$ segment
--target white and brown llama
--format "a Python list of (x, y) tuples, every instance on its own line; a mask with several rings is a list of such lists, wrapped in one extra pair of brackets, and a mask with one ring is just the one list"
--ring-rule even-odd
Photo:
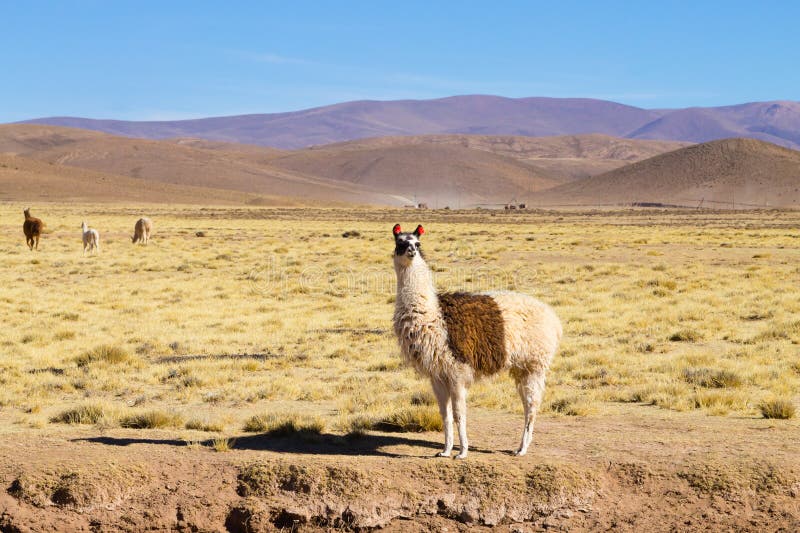
[(135, 223), (134, 234), (132, 237), (132, 243), (136, 244), (137, 242), (145, 245), (148, 243), (152, 229), (153, 224), (150, 218), (142, 217)]
[(524, 425), (521, 441), (515, 455), (524, 456), (532, 440), (535, 418), (545, 390), (545, 376), (562, 336), (562, 326), (554, 311), (547, 305), (527, 295), (513, 292), (465, 293), (436, 293), (432, 273), (423, 256), (419, 240), (424, 231), (419, 225), (413, 233), (402, 232), (400, 225), (394, 225), (393, 232), (395, 242), (394, 265), (397, 276), (397, 293), (394, 317), (394, 328), (404, 357), (422, 374), (430, 379), (437, 399), (444, 426), (445, 442), (444, 449), (438, 456), (450, 457), (453, 446), (453, 420), (458, 427), (460, 450), (456, 459), (467, 457), (466, 401), (467, 389), (475, 379), (508, 369), (515, 380), (524, 408)]
[(84, 220), (81, 227), (82, 231), (83, 249), (83, 255), (85, 255), (88, 249), (90, 253), (99, 253), (100, 249), (99, 240), (100, 240), (99, 233), (96, 229), (90, 228)]

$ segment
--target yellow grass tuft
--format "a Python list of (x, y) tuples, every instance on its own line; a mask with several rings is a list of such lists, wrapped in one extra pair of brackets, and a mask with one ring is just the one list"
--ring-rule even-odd
[(93, 404), (84, 404), (66, 410), (50, 418), (50, 422), (72, 424), (96, 424), (107, 418), (111, 417), (112, 413), (109, 408), (100, 404), (95, 403)]
[(152, 429), (174, 427), (179, 427), (183, 425), (183, 420), (179, 415), (157, 410), (153, 410), (139, 413), (137, 413), (125, 416), (120, 419), (120, 425), (125, 428), (144, 429)]
[(235, 443), (235, 439), (231, 439), (223, 437), (219, 437), (212, 440), (211, 445), (212, 449), (217, 452), (226, 452), (231, 451)]
[(411, 432), (440, 431), (443, 429), (443, 425), (440, 414), (437, 408), (430, 406), (413, 406), (398, 409), (378, 420), (373, 424), (373, 428), (377, 430), (391, 432)]
[(321, 418), (308, 416), (298, 415), (277, 414), (271, 413), (270, 414), (258, 415), (253, 416), (244, 423), (243, 430), (247, 432), (268, 433), (275, 436), (285, 436), (299, 433), (312, 434), (318, 434), (324, 431), (325, 427), (325, 422)]
[(773, 399), (761, 402), (758, 407), (763, 417), (769, 419), (792, 419), (796, 414), (796, 408), (790, 400), (786, 399)]
[(92, 363), (98, 362), (102, 362), (110, 364), (117, 364), (127, 362), (130, 358), (130, 354), (123, 347), (112, 345), (100, 345), (76, 358), (76, 363), (80, 366), (86, 366)]

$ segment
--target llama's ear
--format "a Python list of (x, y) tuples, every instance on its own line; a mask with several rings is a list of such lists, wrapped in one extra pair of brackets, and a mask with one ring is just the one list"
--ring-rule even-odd
[(393, 235), (396, 236), (400, 234), (402, 230), (400, 225), (399, 224), (395, 224), (392, 231), (393, 231)]
[(420, 236), (425, 233), (424, 229), (422, 225), (418, 225), (414, 233), (418, 238)]

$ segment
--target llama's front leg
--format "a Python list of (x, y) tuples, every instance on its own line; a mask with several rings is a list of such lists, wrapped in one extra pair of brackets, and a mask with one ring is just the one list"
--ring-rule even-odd
[(454, 458), (459, 459), (466, 459), (468, 452), (468, 447), (466, 411), (466, 387), (461, 384), (456, 384), (451, 391), (455, 423), (458, 427), (460, 446), (460, 453)]
[(438, 403), (445, 436), (445, 446), (443, 451), (438, 453), (437, 456), (442, 457), (449, 457), (452, 452), (454, 438), (453, 437), (453, 411), (449, 388), (444, 384), (436, 380), (432, 380), (433, 391)]

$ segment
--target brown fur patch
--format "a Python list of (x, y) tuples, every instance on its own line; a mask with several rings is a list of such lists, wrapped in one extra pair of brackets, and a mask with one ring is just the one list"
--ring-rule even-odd
[(457, 293), (439, 293), (439, 302), (448, 333), (448, 343), (457, 360), (468, 363), (479, 375), (491, 375), (502, 369), (506, 362), (507, 356), (505, 345), (505, 326), (499, 306), (491, 296), (457, 292)]

